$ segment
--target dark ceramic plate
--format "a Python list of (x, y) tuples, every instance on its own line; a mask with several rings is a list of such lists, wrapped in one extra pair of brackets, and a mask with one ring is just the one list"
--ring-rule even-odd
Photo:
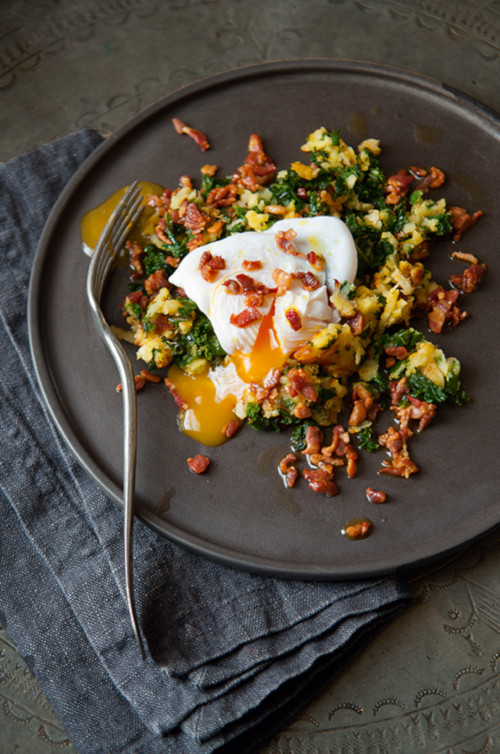
[[(288, 436), (255, 432), (248, 426), (228, 444), (208, 451), (212, 461), (208, 474), (195, 477), (187, 468), (186, 458), (204, 449), (178, 431), (173, 400), (163, 387), (151, 386), (138, 395), (139, 434), (138, 439), (137, 504), (139, 515), (160, 532), (179, 543), (228, 564), (277, 575), (321, 579), (375, 575), (417, 565), (459, 548), (500, 522), (499, 410), (496, 395), (500, 365), (500, 296), (496, 209), (500, 158), (499, 118), (459, 93), (413, 75), (352, 62), (306, 61), (270, 64), (227, 73), (190, 86), (152, 106), (106, 140), (86, 162), (62, 194), (45, 228), (34, 267), (28, 308), (33, 357), (43, 393), (56, 424), (81, 463), (114, 500), (120, 501), (122, 413), (115, 366), (95, 331), (86, 302), (85, 283), (88, 261), (81, 251), (79, 227), (82, 214), (137, 177), (174, 187), (182, 173), (197, 179), (203, 163), (217, 163), (221, 175), (231, 173), (244, 159), (250, 132), (257, 132), (280, 168), (301, 157), (300, 146), (316, 127), (339, 128), (347, 142), (355, 145), (368, 136), (379, 138), (383, 146), (382, 165), (387, 173), (412, 165), (437, 165), (447, 173), (444, 195), (454, 204), (484, 211), (485, 217), (464, 238), (460, 248), (477, 254), (490, 267), (482, 287), (465, 301), (470, 319), (436, 339), (448, 355), (456, 355), (462, 361), (464, 383), (473, 400), (466, 408), (442, 408), (436, 421), (412, 443), (413, 455), (422, 471), (408, 480), (377, 476), (382, 454), (363, 454), (355, 480), (338, 473), (340, 494), (331, 500), (308, 489), (304, 483), (289, 491), (284, 488), (275, 467), (288, 448)], [(203, 154), (191, 139), (177, 136), (170, 122), (174, 115), (208, 134), (212, 150)], [(436, 245), (430, 265), (438, 281), (462, 267), (450, 258), (451, 244)], [(348, 541), (340, 532), (348, 520), (368, 516), (374, 523), (373, 535), (362, 541)], [(108, 296), (109, 313), (119, 322), (117, 307), (127, 287), (118, 280)], [(370, 504), (365, 497), (366, 486), (385, 489), (389, 499), (385, 505)]]

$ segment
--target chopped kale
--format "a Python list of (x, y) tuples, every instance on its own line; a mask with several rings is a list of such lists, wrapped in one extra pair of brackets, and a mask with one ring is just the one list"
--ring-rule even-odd
[(441, 213), (435, 216), (435, 218), (437, 221), (437, 229), (435, 232), (437, 236), (447, 236), (452, 234), (453, 230), (451, 219), (451, 213), (447, 211), (448, 212)]
[(287, 170), (284, 175), (275, 181), (270, 188), (272, 196), (272, 202), (286, 206), (293, 202), (297, 210), (302, 209), (305, 205), (305, 200), (298, 195), (297, 190), (303, 186), (304, 181), (294, 170)]
[(226, 355), (221, 346), (214, 332), (209, 319), (203, 313), (198, 312), (192, 328), (186, 334), (180, 334), (175, 341), (169, 341), (169, 345), (172, 349), (174, 354), (174, 360), (180, 368), (184, 368), (196, 359), (201, 358), (207, 359), (212, 364), (217, 364), (221, 362)]
[(376, 438), (373, 428), (370, 426), (360, 430), (356, 435), (358, 439), (360, 448), (368, 452), (375, 452), (380, 449), (380, 445)]
[(392, 333), (387, 333), (383, 335), (379, 342), (382, 350), (389, 347), (405, 347), (409, 352), (413, 351), (416, 345), (426, 339), (425, 336), (420, 332), (411, 327), (406, 329), (401, 329)]
[(201, 180), (201, 193), (204, 200), (205, 200), (211, 190), (215, 188), (223, 187), (227, 185), (231, 182), (231, 176), (225, 177), (218, 177), (209, 175), (204, 173)]
[(166, 255), (165, 250), (158, 247), (152, 244), (151, 244), (144, 247), (143, 266), (146, 276), (149, 276), (158, 270), (167, 268), (165, 260)]
[(315, 424), (312, 420), (308, 419), (303, 421), (294, 428), (291, 434), (291, 446), (292, 450), (296, 452), (300, 452), (305, 449), (307, 444), (305, 439), (306, 435), (307, 428), (310, 426), (314, 426)]
[(328, 135), (331, 140), (333, 146), (339, 146), (340, 144), (341, 134), (341, 130), (339, 129), (335, 130), (335, 129), (330, 131)]
[(444, 387), (439, 387), (418, 370), (407, 377), (407, 384), (410, 390), (411, 395), (420, 400), (435, 404), (441, 404), (448, 400), (453, 402), (458, 405), (464, 405), (471, 400), (461, 388), (461, 383), (458, 375), (452, 375), (446, 382)]
[(134, 303), (127, 299), (125, 304), (123, 308), (124, 311), (127, 315), (131, 316), (140, 321), (142, 318), (143, 313), (141, 307), (139, 303)]
[(353, 299), (356, 294), (356, 286), (352, 283), (348, 281), (344, 281), (339, 289), (339, 293), (349, 299)]

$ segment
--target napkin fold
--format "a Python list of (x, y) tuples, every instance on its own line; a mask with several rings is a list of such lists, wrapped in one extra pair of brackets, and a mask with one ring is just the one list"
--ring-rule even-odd
[(134, 529), (134, 578), (138, 617), (149, 652), (142, 662), (131, 631), (125, 599), (123, 571), (122, 512), (82, 469), (54, 427), (39, 390), (29, 352), (26, 310), (31, 265), (45, 221), (66, 182), (102, 140), (96, 132), (84, 129), (0, 165), (0, 328), (1, 332), (0, 389), (2, 428), (0, 435), (0, 618), (56, 711), (71, 740), (81, 754), (139, 752), (184, 754), (252, 751), (333, 678), (357, 649), (409, 602), (410, 592), (406, 584), (396, 577), (346, 582), (307, 582), (273, 578), (232, 569), (184, 549), (137, 520)]

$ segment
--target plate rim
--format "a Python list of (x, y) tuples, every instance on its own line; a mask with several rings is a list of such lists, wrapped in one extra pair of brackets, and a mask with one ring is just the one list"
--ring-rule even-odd
[[(43, 339), (37, 313), (40, 307), (40, 282), (44, 271), (50, 240), (57, 228), (62, 214), (83, 180), (109, 151), (140, 124), (174, 103), (213, 87), (261, 76), (283, 73), (290, 75), (292, 69), (303, 72), (321, 69), (333, 74), (351, 73), (395, 81), (421, 91), (426, 90), (442, 99), (450, 100), (468, 109), (500, 134), (500, 114), (477, 99), (437, 80), (402, 68), (359, 60), (318, 58), (295, 59), (289, 58), (228, 69), (196, 80), (160, 98), (130, 118), (96, 147), (68, 181), (49, 214), (38, 243), (31, 270), (28, 293), (27, 317), (30, 354), (38, 385), (51, 418), (69, 450), (83, 469), (118, 506), (122, 508), (121, 489), (110, 480), (86, 451), (58, 399), (56, 387), (44, 358)], [(143, 506), (136, 506), (136, 515), (156, 531), (176, 543), (204, 556), (234, 568), (277, 577), (316, 580), (347, 579), (394, 574), (401, 572), (409, 573), (442, 558), (449, 558), (467, 545), (471, 545), (500, 525), (500, 515), (485, 527), (467, 534), (453, 544), (439, 551), (424, 552), (417, 558), (410, 556), (406, 563), (385, 561), (383, 565), (367, 568), (362, 562), (344, 569), (340, 566), (327, 567), (311, 564), (307, 567), (282, 560), (278, 563), (268, 558), (241, 552), (206, 540), (166, 521)]]

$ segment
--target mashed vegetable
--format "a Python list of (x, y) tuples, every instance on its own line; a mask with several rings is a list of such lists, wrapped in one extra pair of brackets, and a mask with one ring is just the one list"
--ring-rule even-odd
[[(295, 485), (297, 453), (306, 453), (315, 473), (303, 472), (311, 488), (330, 495), (336, 491), (333, 481), (336, 466), (345, 465), (352, 476), (358, 449), (373, 451), (385, 447), (390, 457), (382, 462), (381, 472), (406, 478), (418, 470), (408, 454), (407, 442), (416, 429), (423, 430), (434, 417), (438, 405), (446, 401), (460, 405), (469, 401), (460, 382), (460, 363), (432, 343), (432, 334), (460, 324), (468, 315), (461, 307), (461, 296), (476, 289), (486, 269), (469, 253), (456, 262), (446, 286), (435, 281), (427, 266), (435, 239), (445, 238), (455, 242), (482, 216), (451, 205), (435, 194), (446, 178), (436, 166), (403, 167), (398, 173), (386, 177), (380, 165), (381, 146), (376, 139), (366, 139), (356, 149), (346, 144), (339, 133), (322, 127), (310, 134), (302, 147), (303, 161), (293, 161), (287, 169), (278, 171), (256, 134), (251, 136), (247, 158), (231, 176), (220, 177), (216, 165), (203, 165), (198, 188), (184, 175), (179, 187), (149, 199), (155, 213), (153, 234), (142, 244), (128, 243), (134, 272), (131, 289), (122, 309), (134, 337), (138, 355), (152, 371), (175, 364), (192, 376), (224, 363), (225, 355), (206, 316), (168, 280), (182, 258), (196, 247), (245, 231), (268, 231), (277, 220), (328, 215), (343, 219), (355, 240), (358, 257), (358, 272), (355, 282), (342, 281), (330, 298), (341, 320), (327, 325), (294, 351), (268, 384), (252, 386), (234, 408), (237, 420), (247, 420), (254, 429), (279, 431), (293, 424), (293, 451), (281, 470), (289, 486)], [(391, 407), (396, 424), (377, 436), (376, 421), (384, 407)], [(332, 445), (326, 446), (323, 433), (325, 427), (333, 427)]]

